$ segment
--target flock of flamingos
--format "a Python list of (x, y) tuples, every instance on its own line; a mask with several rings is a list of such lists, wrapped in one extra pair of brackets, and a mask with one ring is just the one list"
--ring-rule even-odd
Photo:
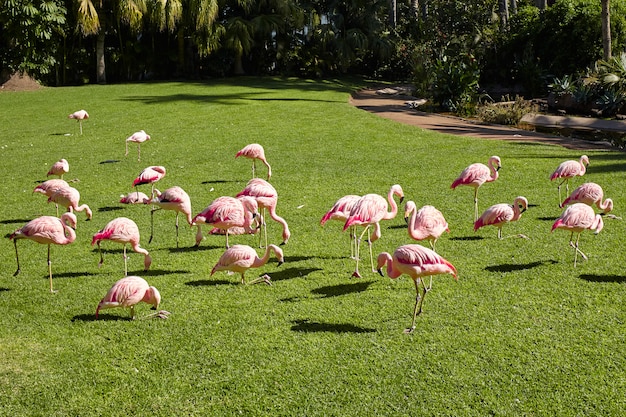
[[(176, 241), (178, 247), (178, 215), (182, 214), (190, 226), (197, 226), (196, 247), (203, 240), (202, 223), (212, 227), (209, 233), (225, 235), (226, 250), (212, 269), (211, 275), (218, 271), (231, 271), (241, 274), (241, 282), (245, 284), (245, 271), (265, 265), (273, 252), (280, 265), (283, 261), (283, 251), (278, 245), (268, 244), (265, 220), (266, 213), (282, 226), (283, 246), (291, 236), (287, 222), (275, 212), (279, 194), (270, 183), (271, 169), (261, 144), (249, 144), (235, 155), (252, 159), (252, 179), (236, 197), (219, 197), (200, 213), (192, 217), (190, 197), (182, 188), (175, 186), (161, 192), (154, 185), (167, 174), (163, 166), (146, 167), (133, 182), (134, 191), (121, 198), (120, 203), (152, 205), (151, 216), (158, 209), (173, 210), (176, 214)], [(384, 252), (378, 255), (375, 267), (371, 244), (381, 236), (380, 221), (394, 218), (398, 211), (395, 196), (402, 202), (404, 197), (402, 187), (397, 184), (391, 187), (386, 198), (377, 194), (349, 195), (340, 198), (321, 219), (321, 226), (331, 219), (344, 222), (343, 230), (350, 233), (351, 257), (356, 263), (353, 277), (361, 277), (359, 267), (361, 243), (364, 239), (368, 244), (371, 269), (383, 275), (385, 265), (388, 277), (396, 278), (405, 273), (413, 279), (416, 295), (411, 326), (404, 331), (410, 334), (415, 328), (416, 316), (420, 314), (426, 293), (432, 288), (432, 275), (449, 274), (457, 279), (457, 271), (453, 264), (435, 252), (436, 241), (449, 227), (440, 210), (428, 205), (418, 209), (413, 201), (407, 201), (405, 209), (409, 235), (416, 241), (428, 240), (430, 248), (415, 244), (402, 245), (391, 254)], [(69, 245), (75, 240), (76, 212), (85, 211), (88, 220), (92, 218), (92, 210), (85, 204), (80, 205), (80, 193), (61, 178), (69, 171), (68, 161), (61, 159), (52, 166), (47, 175), (59, 176), (35, 186), (34, 192), (45, 194), (57, 207), (62, 206), (68, 210), (59, 217), (42, 216), (31, 221), (9, 236), (14, 241), (18, 275), (20, 270), (17, 240), (28, 239), (48, 246), (49, 291), (53, 291), (50, 245)], [(602, 187), (594, 183), (584, 183), (569, 194), (569, 179), (578, 176), (584, 176), (589, 158), (584, 154), (578, 161), (572, 160), (561, 163), (550, 177), (551, 181), (558, 181), (559, 200), (565, 209), (552, 226), (552, 230), (563, 229), (570, 231), (570, 245), (575, 250), (574, 267), (579, 256), (588, 259), (578, 246), (580, 233), (587, 229), (600, 233), (603, 227), (602, 217), (593, 210), (593, 204), (606, 214), (613, 209), (612, 199), (604, 199)], [(134, 306), (143, 300), (157, 310), (161, 300), (159, 291), (139, 276), (127, 276), (126, 247), (129, 243), (133, 251), (144, 255), (144, 269), (149, 270), (152, 260), (148, 251), (140, 246), (139, 229), (133, 220), (118, 216), (93, 236), (92, 245), (100, 246), (104, 240), (123, 244), (125, 276), (114, 284), (97, 306), (96, 319), (101, 309), (119, 307), (130, 308), (131, 318), (136, 318)], [(507, 223), (518, 220), (529, 204), (524, 196), (517, 197), (512, 204), (495, 204), (478, 216), (478, 190), (484, 184), (497, 180), (501, 162), (499, 156), (491, 156), (487, 165), (476, 163), (470, 165), (452, 182), (451, 187), (466, 186), (474, 188), (474, 230), (487, 226), (498, 228), (498, 238), (502, 239), (502, 227)], [(251, 246), (237, 244), (230, 247), (229, 234), (259, 233), (259, 247), (265, 247), (265, 253), (261, 258)], [(137, 143), (140, 162), (140, 145), (151, 137), (142, 130), (126, 138), (126, 156), (129, 143)], [(267, 167), (267, 180), (256, 177), (256, 161), (261, 161)], [(90, 116), (82, 109), (68, 116), (79, 121), (82, 135), (82, 121)], [(265, 275), (246, 284), (264, 283), (271, 285), (270, 277)], [(168, 318), (169, 312), (161, 310), (146, 317)], [(152, 185), (150, 196), (138, 191), (137, 186)], [(561, 187), (564, 183), (569, 196), (561, 201)], [(150, 241), (155, 233), (152, 221)], [(365, 229), (360, 233), (356, 233), (359, 226)], [(104, 258), (100, 250), (100, 266)], [(431, 277), (427, 287), (425, 277)]]

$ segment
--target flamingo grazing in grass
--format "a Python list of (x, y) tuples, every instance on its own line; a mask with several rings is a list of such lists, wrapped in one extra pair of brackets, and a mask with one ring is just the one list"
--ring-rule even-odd
[(252, 160), (252, 175), (254, 179), (256, 176), (256, 160), (260, 160), (264, 164), (265, 164), (268, 170), (267, 179), (269, 181), (272, 173), (270, 164), (266, 160), (264, 149), (260, 144), (250, 144), (246, 146), (236, 153), (235, 159), (241, 156)]
[[(266, 249), (264, 256), (260, 258), (252, 247), (245, 245), (234, 245), (225, 251), (211, 271), (211, 277), (215, 272), (225, 270), (235, 272), (241, 274), (241, 283), (246, 285), (244, 273), (251, 268), (258, 268), (264, 265), (268, 262), (270, 255), (273, 251), (278, 260), (278, 267), (284, 262), (283, 252), (277, 245), (269, 244)], [(265, 275), (247, 283), (249, 285), (255, 284), (261, 282), (271, 285), (270, 276)]]
[[(432, 250), (416, 244), (410, 244), (398, 247), (394, 252), (393, 256), (386, 252), (380, 253), (377, 259), (378, 271), (381, 276), (384, 276), (382, 269), (387, 264), (387, 275), (394, 279), (403, 274), (407, 274), (413, 279), (415, 287), (416, 293), (412, 324), (410, 328), (405, 329), (404, 333), (411, 333), (415, 328), (416, 315), (421, 314), (425, 295), (429, 291), (423, 283), (423, 277), (441, 274), (451, 274), (457, 281), (457, 270), (451, 263)], [(423, 288), (423, 292), (420, 297), (420, 282)]]
[(501, 159), (497, 156), (489, 157), (488, 166), (481, 163), (475, 163), (470, 165), (462, 171), (462, 173), (455, 179), (451, 185), (452, 190), (461, 185), (475, 188), (474, 189), (474, 221), (478, 220), (478, 190), (485, 182), (492, 182), (498, 179), (498, 172), (501, 167)]
[(152, 187), (150, 199), (154, 197), (154, 184), (160, 180), (166, 175), (166, 171), (165, 167), (161, 166), (150, 166), (141, 171), (141, 173), (133, 180), (133, 186), (136, 189), (137, 186), (145, 184), (151, 184)]
[(408, 224), (408, 233), (411, 238), (418, 241), (425, 240), (429, 242), (431, 249), (435, 250), (435, 245), (440, 236), (445, 232), (450, 232), (448, 224), (443, 215), (439, 210), (432, 206), (428, 205), (424, 206), (417, 211), (416, 204), (412, 201), (406, 201), (404, 217)]
[(87, 220), (91, 220), (92, 216), (92, 211), (88, 205), (86, 204), (79, 205), (80, 199), (80, 194), (78, 190), (70, 186), (60, 188), (56, 191), (49, 197), (48, 202), (53, 202), (57, 204), (67, 208), (68, 211), (73, 212), (73, 211), (80, 212), (85, 211), (87, 216)]
[(69, 165), (68, 161), (64, 159), (60, 159), (60, 160), (56, 162), (52, 165), (47, 173), (47, 176), (55, 175), (62, 179), (65, 173), (69, 172)]
[(280, 216), (276, 213), (278, 194), (275, 188), (268, 182), (259, 178), (253, 178), (248, 182), (246, 186), (241, 192), (237, 194), (237, 197), (246, 196), (254, 198), (257, 202), (259, 209), (262, 209), (263, 226), (265, 239), (265, 246), (266, 248), (268, 243), (267, 236), (267, 230), (265, 220), (265, 210), (267, 209), (271, 218), (282, 225), (283, 230), (281, 246), (287, 243), (291, 235), (288, 225), (285, 219)]
[(144, 255), (144, 271), (147, 271), (150, 267), (152, 260), (147, 250), (140, 247), (140, 235), (139, 230), (136, 224), (133, 220), (123, 217), (119, 217), (111, 221), (101, 230), (94, 234), (91, 245), (97, 244), (100, 255), (100, 261), (98, 265), (100, 268), (104, 261), (103, 255), (101, 249), (101, 241), (107, 240), (123, 244), (124, 269), (125, 277), (127, 274), (127, 264), (126, 245), (130, 243), (133, 251)]
[(146, 204), (151, 203), (157, 207), (153, 207), (151, 211), (151, 235), (149, 241), (151, 243), (153, 236), (153, 216), (155, 211), (160, 209), (176, 211), (176, 244), (178, 249), (179, 242), (178, 238), (179, 226), (178, 218), (180, 213), (184, 214), (189, 225), (191, 226), (192, 222), (192, 214), (191, 201), (189, 196), (181, 187), (175, 186), (167, 189), (162, 193), (155, 189), (156, 196), (150, 201), (146, 202)]
[(591, 206), (596, 205), (598, 209), (602, 210), (605, 215), (613, 210), (613, 199), (607, 198), (603, 201), (604, 192), (601, 186), (595, 183), (590, 182), (582, 184), (578, 187), (565, 199), (561, 205), (562, 208), (568, 205), (576, 203), (583, 203)]
[(82, 121), (85, 120), (89, 119), (89, 114), (84, 110), (80, 110), (68, 115), (69, 120), (70, 119), (74, 119), (78, 121), (80, 129), (80, 134), (82, 135), (83, 134), (82, 125)]
[(569, 183), (570, 179), (576, 176), (583, 176), (586, 172), (586, 168), (589, 164), (589, 159), (587, 155), (582, 155), (578, 161), (570, 160), (562, 162), (550, 176), (550, 181), (561, 180), (558, 186), (559, 200), (559, 207), (562, 207), (561, 198), (561, 187), (565, 182), (566, 188), (566, 193), (569, 194)]
[(150, 198), (142, 192), (133, 191), (128, 193), (127, 195), (121, 195), (119, 203), (123, 204), (145, 204), (150, 202)]
[[(334, 220), (341, 221), (343, 224), (347, 220), (354, 206), (361, 197), (357, 195), (347, 195), (340, 198), (333, 206), (330, 210), (325, 213), (320, 222), (322, 226), (329, 220)], [(350, 227), (350, 247), (351, 253), (350, 258), (355, 260), (356, 252), (356, 224)]]
[(50, 253), (50, 247), (52, 244), (61, 245), (66, 245), (75, 241), (76, 235), (74, 230), (77, 222), (74, 213), (66, 212), (59, 218), (51, 216), (43, 216), (32, 220), (9, 236), (14, 242), (17, 265), (17, 269), (13, 276), (17, 276), (21, 271), (17, 246), (17, 240), (22, 239), (28, 239), (48, 246), (47, 259), (49, 274), (50, 292), (56, 292), (53, 288), (52, 273)]
[[(33, 193), (40, 193), (45, 195), (50, 198), (55, 192), (61, 188), (70, 186), (67, 182), (61, 179), (51, 179), (44, 182), (38, 185), (34, 188)], [(55, 203), (57, 218), (58, 216), (58, 204)]]
[[(592, 207), (583, 203), (574, 203), (566, 208), (559, 218), (554, 223), (551, 230), (560, 229), (571, 231), (569, 245), (575, 249), (574, 267), (576, 267), (577, 261), (577, 255), (580, 254), (585, 261), (589, 258), (579, 249), (579, 241), (580, 235), (585, 229), (594, 230), (596, 235), (602, 230), (604, 224), (600, 214), (596, 215)], [(577, 234), (576, 243), (573, 242), (573, 233)]]
[[(160, 293), (154, 286), (150, 286), (145, 279), (137, 276), (128, 276), (117, 281), (113, 285), (99, 303), (96, 310), (96, 319), (98, 319), (100, 310), (115, 308), (129, 308), (132, 321), (136, 318), (135, 306), (140, 302), (151, 304), (153, 310), (158, 309), (161, 299)], [(157, 317), (162, 318), (167, 318), (170, 313), (166, 311), (162, 310), (157, 313), (151, 314), (143, 318)]]
[(138, 145), (138, 163), (140, 160), (140, 149), (141, 143), (143, 143), (151, 139), (149, 135), (143, 130), (134, 133), (126, 139), (125, 144), (125, 156), (127, 156), (129, 151), (128, 150), (128, 143), (130, 142), (137, 143)]
[[(528, 208), (528, 202), (526, 198), (521, 196), (515, 198), (514, 203), (511, 205), (502, 203), (494, 205), (485, 210), (480, 217), (474, 224), (474, 231), (486, 226), (494, 226), (498, 228), (498, 239), (502, 239), (502, 227), (507, 223), (519, 220), (522, 214)], [(518, 235), (518, 237), (527, 237), (523, 235)]]
[[(376, 272), (373, 264), (372, 243), (381, 237), (380, 221), (393, 219), (397, 215), (398, 207), (393, 197), (395, 195), (399, 197), (401, 203), (404, 197), (403, 191), (401, 185), (395, 184), (390, 189), (386, 199), (379, 195), (375, 194), (369, 194), (365, 195), (358, 200), (351, 211), (344, 225), (343, 230), (344, 231), (354, 225), (360, 225), (366, 227), (357, 240), (356, 261), (356, 266), (355, 271), (352, 276), (360, 278), (361, 276), (358, 269), (360, 252), (360, 244), (366, 232), (368, 233), (368, 242), (372, 272)], [(374, 233), (370, 236), (369, 228), (374, 225)], [(391, 211), (387, 211), (390, 205)]]
[(242, 227), (246, 230), (249, 230), (253, 219), (258, 215), (258, 205), (255, 199), (251, 197), (244, 196), (237, 198), (225, 196), (216, 199), (206, 208), (192, 219), (192, 226), (197, 225), (198, 229), (196, 236), (196, 246), (199, 246), (202, 239), (202, 234), (200, 224), (210, 224), (214, 227), (225, 231), (226, 241), (226, 248), (230, 247), (228, 239), (230, 229), (234, 227)]

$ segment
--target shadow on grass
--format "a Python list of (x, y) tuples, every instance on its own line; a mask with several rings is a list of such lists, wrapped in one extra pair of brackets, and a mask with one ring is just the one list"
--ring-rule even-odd
[(71, 322), (80, 321), (86, 322), (103, 321), (132, 321), (131, 317), (126, 317), (108, 314), (104, 314), (100, 313), (97, 320), (95, 316), (95, 313), (91, 314), (82, 314), (74, 316), (71, 320)]
[(9, 288), (1, 287), (0, 288), (0, 292), (7, 292), (11, 290)]
[(602, 283), (621, 283), (626, 282), (626, 276), (614, 275), (610, 275), (588, 274), (580, 274), (579, 278), (589, 282)]
[(481, 236), (466, 236), (464, 237), (451, 237), (450, 240), (461, 241), (473, 241), (482, 240), (485, 238)]
[(98, 208), (98, 212), (108, 212), (115, 211), (124, 210), (124, 207), (116, 206), (105, 206), (107, 207), (102, 207)]
[[(4, 220), (0, 221), (0, 224), (24, 224), (34, 219), (6, 219), (8, 220)], [(10, 233), (6, 235), (4, 235), (8, 238), (10, 235)]]
[(559, 218), (558, 216), (554, 217), (552, 216), (548, 216), (546, 217), (539, 217), (536, 219), (543, 221), (555, 221)]
[[(175, 274), (187, 274), (191, 272), (190, 270), (171, 270), (155, 269), (151, 269), (147, 271), (140, 270), (136, 271), (136, 274), (147, 276), (172, 275)], [(130, 270), (129, 273), (130, 275)]]
[[(185, 286), (186, 285), (195, 287), (206, 286), (231, 285), (240, 284), (239, 279), (231, 281), (230, 280), (214, 279), (206, 279), (202, 280), (191, 281), (185, 282)], [(236, 276), (240, 279), (240, 274)]]
[[(59, 278), (73, 278), (89, 276), (94, 276), (98, 275), (97, 273), (89, 272), (74, 272), (56, 273), (55, 274), (53, 270), (53, 280)], [(50, 278), (47, 274), (43, 276), (46, 280)]]
[(193, 246), (174, 248), (176, 247), (168, 248), (166, 249), (171, 253), (179, 253), (194, 252), (198, 252), (212, 250), (216, 249), (225, 248), (224, 246), (213, 245), (199, 246), (191, 245)]
[(202, 181), (201, 184), (203, 185), (212, 184), (216, 184), (235, 183), (245, 183), (245, 181), (233, 180), (209, 180), (205, 181)]
[(312, 294), (322, 295), (318, 298), (327, 298), (341, 296), (349, 294), (358, 293), (366, 291), (369, 286), (376, 281), (366, 281), (349, 284), (342, 284), (336, 285), (326, 286), (311, 290)]
[(311, 333), (321, 332), (342, 333), (372, 333), (377, 331), (374, 329), (361, 327), (346, 323), (328, 323), (312, 322), (309, 320), (305, 319), (303, 320), (295, 320), (291, 322), (295, 324), (291, 328), (292, 331)]
[(273, 272), (269, 272), (268, 275), (270, 275), (272, 281), (280, 281), (297, 278), (301, 278), (306, 276), (313, 272), (320, 271), (323, 269), (319, 268), (306, 268), (290, 267), (292, 268), (280, 269)]
[(121, 160), (111, 159), (109, 160), (105, 160), (98, 163), (100, 164), (104, 164), (117, 163), (121, 162)]
[(555, 264), (559, 262), (552, 260), (548, 261), (539, 261), (523, 264), (505, 264), (490, 266), (485, 267), (485, 270), (491, 272), (509, 272), (525, 270), (535, 268), (544, 265), (551, 264)]

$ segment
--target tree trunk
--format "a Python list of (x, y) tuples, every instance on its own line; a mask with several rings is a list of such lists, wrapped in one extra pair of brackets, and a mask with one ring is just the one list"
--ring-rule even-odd
[(416, 20), (419, 19), (420, 4), (419, 0), (411, 0), (411, 11), (413, 14), (413, 16)]
[(602, 30), (603, 52), (603, 60), (608, 61), (612, 58), (612, 54), (610, 19), (610, 0), (601, 0), (602, 8), (601, 14), (602, 26)]
[(505, 31), (508, 29), (509, 23), (509, 17), (508, 0), (500, 0), (499, 3), (499, 11), (501, 22), (501, 30)]
[(186, 75), (185, 66), (185, 49), (184, 28), (180, 24), (177, 34), (177, 38), (178, 60), (178, 72), (183, 75)]
[(237, 75), (244, 75), (245, 73), (243, 66), (242, 58), (243, 54), (242, 52), (237, 52), (235, 56), (234, 67), (234, 74)]
[(547, 0), (535, 0), (535, 4), (540, 10), (544, 10), (546, 9), (548, 4)]
[(517, 1), (515, 0), (511, 0), (510, 9), (510, 13), (514, 15), (517, 14)]
[(395, 0), (390, 0), (390, 22), (391, 26), (395, 28), (397, 24), (397, 1)]
[(104, 54), (105, 38), (105, 32), (101, 29), (97, 35), (96, 53), (97, 65), (97, 84), (106, 84), (106, 77), (105, 58)]

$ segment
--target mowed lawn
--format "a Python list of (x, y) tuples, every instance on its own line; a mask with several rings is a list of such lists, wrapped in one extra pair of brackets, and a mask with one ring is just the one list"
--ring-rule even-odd
[[(0, 92), (0, 153), (2, 161), (0, 224), (3, 237), (40, 215), (55, 215), (54, 205), (32, 191), (55, 161), (65, 157), (70, 165), (69, 179), (95, 214), (90, 222), (79, 212), (75, 243), (50, 248), (56, 293), (49, 293), (45, 245), (19, 240), (21, 272), (17, 277), (13, 241), (0, 239), (0, 415), (13, 416), (228, 416), (404, 416), (433, 415), (466, 416), (619, 416), (626, 410), (626, 323), (625, 221), (606, 217), (600, 234), (582, 233), (579, 247), (590, 258), (575, 265), (568, 231), (549, 231), (560, 212), (556, 185), (548, 177), (562, 161), (579, 158), (583, 152), (529, 142), (499, 142), (439, 134), (385, 120), (349, 105), (349, 93), (368, 83), (357, 81), (238, 78), (194, 83), (174, 82), (44, 89), (34, 92)], [(176, 249), (174, 212), (159, 211), (154, 214), (155, 237), (149, 245), (150, 207), (119, 205), (120, 195), (131, 191), (133, 179), (148, 165), (165, 165), (168, 174), (155, 186), (162, 191), (176, 185), (188, 191), (195, 215), (220, 196), (235, 196), (251, 177), (251, 161), (234, 157), (248, 143), (262, 143), (273, 170), (271, 182), (279, 194), (277, 213), (288, 221), (292, 236), (284, 248), (285, 264), (278, 266), (275, 258), (247, 275), (248, 280), (269, 273), (274, 285), (241, 286), (240, 276), (209, 272), (225, 249), (224, 236), (208, 236), (194, 248), (195, 231), (181, 217), (180, 248)], [(337, 199), (347, 194), (387, 194), (392, 184), (401, 184), (407, 201), (436, 206), (446, 217), (451, 230), (438, 241), (436, 250), (458, 268), (458, 282), (450, 276), (436, 276), (413, 335), (402, 334), (411, 321), (416, 290), (407, 275), (394, 280), (371, 272), (366, 242), (362, 246), (361, 279), (351, 278), (355, 262), (349, 259), (349, 236), (336, 221), (321, 227), (318, 221)], [(122, 245), (103, 242), (105, 263), (98, 269), (99, 255), (90, 238), (110, 220), (122, 216), (135, 220), (142, 233), (141, 245), (153, 256), (151, 271), (143, 272), (143, 256), (129, 251), (129, 274), (142, 276), (159, 289), (170, 319), (130, 320), (127, 310), (104, 310), (95, 321), (95, 307), (114, 282), (123, 277)], [(479, 210), (525, 195), (531, 205), (518, 222), (505, 226), (503, 236), (523, 234), (529, 237), (498, 240), (495, 227), (473, 231), (473, 197), (471, 188), (449, 189), (452, 182), (469, 163), (485, 162), (494, 154), (503, 160), (499, 179), (479, 190)], [(615, 204), (614, 216), (626, 216), (625, 153), (594, 150), (586, 176), (573, 180), (570, 191), (587, 180), (600, 184)], [(372, 244), (374, 255), (410, 243), (401, 203), (396, 219), (382, 222), (382, 237)], [(153, 138), (141, 146), (141, 163), (134, 145), (124, 157), (124, 139), (142, 128)], [(80, 136), (78, 123), (66, 116), (80, 108), (90, 112)], [(267, 219), (270, 242), (281, 242), (280, 225)], [(232, 236), (229, 241), (258, 247), (258, 236)], [(138, 305), (138, 316), (149, 314), (147, 304)], [(259, 176), (265, 176), (265, 166), (257, 165)]]

